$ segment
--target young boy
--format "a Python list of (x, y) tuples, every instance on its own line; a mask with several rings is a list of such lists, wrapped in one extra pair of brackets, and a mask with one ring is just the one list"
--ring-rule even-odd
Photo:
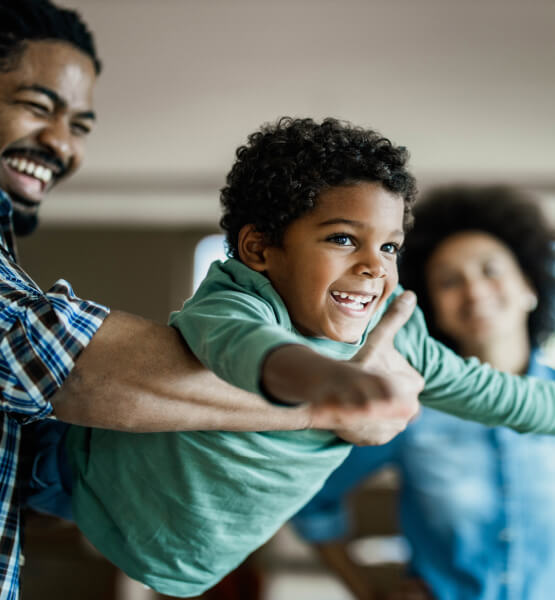
[[(247, 146), (240, 148), (222, 195), (230, 261), (215, 263), (197, 293), (170, 319), (202, 362), (230, 383), (280, 402), (358, 403), (372, 378), (348, 361), (357, 351), (394, 294), (398, 294), (396, 261), (410, 217), (416, 187), (414, 179), (406, 169), (407, 153), (376, 133), (329, 119), (320, 124), (311, 120), (284, 119), (250, 136)], [(168, 595), (195, 596), (211, 586), (272, 535), (279, 526), (306, 503), (348, 453), (351, 446), (328, 431), (243, 433), (195, 432), (138, 435), (70, 427), (65, 447), (70, 463), (74, 518), (96, 548), (131, 576)], [(537, 380), (510, 377), (472, 360), (466, 362), (429, 337), (420, 313), (416, 313), (396, 337), (396, 347), (426, 379), (422, 403), (490, 424), (507, 423), (520, 430), (555, 431), (555, 385)], [(524, 401), (533, 394), (534, 404)]]

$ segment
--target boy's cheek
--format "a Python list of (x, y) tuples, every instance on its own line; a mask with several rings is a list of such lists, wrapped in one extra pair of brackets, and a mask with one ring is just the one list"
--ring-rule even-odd
[(376, 310), (382, 306), (388, 299), (392, 294), (397, 287), (399, 281), (397, 269), (395, 269), (395, 274), (389, 277), (388, 278), (384, 287), (383, 293), (376, 306)]
[(399, 278), (398, 271), (396, 263), (394, 268), (387, 278), (386, 283), (384, 289), (384, 295), (388, 298), (394, 291), (397, 287), (399, 283)]

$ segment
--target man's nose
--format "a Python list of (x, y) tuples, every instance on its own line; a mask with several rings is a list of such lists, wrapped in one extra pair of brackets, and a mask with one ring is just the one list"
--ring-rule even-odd
[(38, 138), (39, 143), (45, 148), (51, 151), (56, 157), (62, 161), (66, 168), (70, 162), (73, 156), (73, 137), (68, 123), (61, 117), (51, 121), (42, 128), (39, 133)]

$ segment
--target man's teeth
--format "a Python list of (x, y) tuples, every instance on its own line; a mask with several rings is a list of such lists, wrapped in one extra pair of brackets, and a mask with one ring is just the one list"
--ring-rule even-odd
[(351, 294), (344, 292), (336, 291), (332, 291), (331, 294), (336, 297), (342, 300), (348, 300), (354, 303), (353, 308), (361, 308), (373, 300), (374, 296), (359, 295), (355, 294)]
[(22, 158), (9, 157), (5, 160), (9, 166), (15, 170), (21, 173), (35, 177), (45, 183), (47, 183), (53, 178), (53, 171), (47, 167), (37, 164), (30, 160)]

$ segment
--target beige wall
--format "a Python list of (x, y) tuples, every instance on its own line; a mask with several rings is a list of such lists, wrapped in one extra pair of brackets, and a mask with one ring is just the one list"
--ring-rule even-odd
[[(79, 8), (94, 30), (105, 66), (96, 95), (99, 123), (82, 173), (45, 206), (44, 221), (117, 219), (134, 204), (129, 195), (157, 197), (157, 220), (171, 222), (178, 216), (185, 222), (215, 223), (218, 215), (217, 190), (230, 166), (235, 148), (262, 122), (284, 114), (341, 117), (376, 128), (411, 150), (413, 167), (423, 184), (454, 179), (504, 180), (555, 189), (553, 107), (555, 103), (555, 2), (544, 0), (296, 0), (60, 0), (65, 4)], [(139, 213), (151, 215), (147, 206), (140, 203)]]
[(28, 269), (45, 287), (62, 275), (72, 282), (80, 294), (163, 321), (189, 292), (191, 249), (200, 232), (216, 229), (219, 215), (218, 190), (232, 161), (234, 150), (259, 123), (283, 114), (343, 117), (364, 125), (374, 126), (411, 149), (413, 165), (422, 186), (445, 181), (510, 181), (541, 191), (547, 210), (555, 217), (555, 129), (552, 115), (555, 104), (555, 3), (551, 0), (468, 0), (207, 0), (59, 0), (80, 10), (95, 32), (105, 67), (95, 96), (99, 119), (82, 172), (46, 199), (42, 213), (43, 225), (36, 236), (21, 243), (23, 259)]

